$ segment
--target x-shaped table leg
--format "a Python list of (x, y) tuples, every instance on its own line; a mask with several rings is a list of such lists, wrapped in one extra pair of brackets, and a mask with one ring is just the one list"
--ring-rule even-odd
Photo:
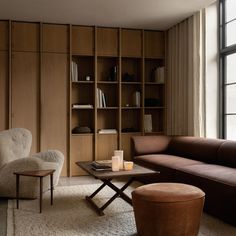
[[(123, 187), (119, 189), (119, 188), (114, 185), (111, 181), (112, 179), (101, 180), (103, 181), (103, 183), (94, 193), (89, 196), (86, 196), (86, 199), (96, 211), (100, 216), (104, 215), (104, 209), (108, 206), (118, 197), (120, 197), (131, 205), (132, 205), (132, 199), (124, 193), (124, 191), (133, 181), (132, 177)], [(102, 190), (105, 186), (108, 186), (116, 192), (102, 207), (98, 207), (94, 201), (92, 199), (98, 192)]]

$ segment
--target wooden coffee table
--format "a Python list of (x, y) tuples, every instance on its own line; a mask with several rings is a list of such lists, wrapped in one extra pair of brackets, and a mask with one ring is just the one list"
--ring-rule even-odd
[[(125, 201), (132, 205), (132, 200), (129, 196), (124, 193), (124, 190), (138, 177), (148, 176), (155, 175), (159, 174), (161, 172), (156, 171), (134, 164), (134, 166), (133, 170), (129, 171), (119, 171), (115, 172), (108, 170), (110, 171), (94, 171), (91, 166), (92, 162), (76, 162), (76, 164), (84, 170), (90, 175), (97, 179), (102, 180), (103, 184), (89, 196), (86, 196), (86, 199), (88, 202), (92, 207), (100, 216), (104, 215), (104, 209), (110, 205), (117, 197), (120, 197)], [(104, 205), (100, 207), (93, 201), (93, 197), (101, 191), (105, 186), (108, 186), (115, 191), (115, 193)], [(124, 177), (128, 177), (128, 181), (127, 182), (123, 187), (119, 188), (110, 181), (115, 178), (122, 178)]]

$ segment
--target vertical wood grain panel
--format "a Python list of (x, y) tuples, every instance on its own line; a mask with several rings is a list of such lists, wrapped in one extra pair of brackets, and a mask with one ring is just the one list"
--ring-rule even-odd
[(41, 150), (52, 149), (58, 149), (64, 154), (65, 158), (64, 165), (62, 171), (62, 175), (65, 176), (67, 175), (67, 141), (68, 137), (67, 124), (67, 109), (69, 96), (67, 87), (69, 78), (68, 75), (69, 71), (68, 64), (68, 55), (64, 54), (48, 53), (42, 53), (42, 67), (41, 90)]
[(144, 32), (145, 40), (144, 38), (145, 44), (145, 57), (150, 58), (164, 58), (165, 56), (165, 37), (164, 32), (152, 31), (144, 31), (145, 33)]
[(65, 25), (44, 24), (43, 24), (42, 34), (42, 44), (43, 52), (47, 52), (64, 53), (69, 53), (69, 36), (68, 38), (69, 27)]
[(122, 29), (121, 34), (121, 52), (122, 56), (127, 57), (141, 57), (142, 53), (142, 31), (140, 30), (134, 30)]
[(118, 29), (112, 28), (97, 28), (97, 52), (98, 56), (118, 56)]
[(0, 52), (0, 131), (8, 128), (8, 53), (6, 52)]
[(31, 152), (33, 153), (37, 152), (38, 132), (37, 128), (38, 120), (38, 88), (37, 88), (39, 76), (39, 57), (38, 53), (24, 52), (14, 52), (12, 56), (12, 83), (11, 87), (12, 99), (12, 128), (19, 127), (25, 128), (30, 130), (32, 134), (32, 143)]
[(72, 26), (72, 54), (83, 55), (87, 55), (91, 56), (94, 55), (94, 27), (82, 26)]
[(9, 46), (8, 39), (8, 22), (6, 21), (0, 21), (0, 51), (7, 51), (8, 49), (8, 44)]
[(75, 162), (80, 161), (92, 161), (94, 156), (93, 135), (83, 135), (79, 136), (72, 136), (71, 139), (71, 163), (71, 171), (72, 176), (83, 175), (87, 174), (80, 168), (75, 164)]
[(12, 51), (25, 51), (38, 52), (39, 50), (39, 24), (35, 23), (29, 23), (17, 22), (13, 22), (12, 25)]
[(118, 135), (116, 134), (99, 134), (97, 137), (97, 160), (106, 160), (111, 159), (111, 158), (114, 154), (114, 150), (118, 149)]

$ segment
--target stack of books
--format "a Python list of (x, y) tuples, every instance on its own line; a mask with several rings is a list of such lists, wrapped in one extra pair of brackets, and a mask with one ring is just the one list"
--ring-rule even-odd
[(117, 132), (117, 130), (115, 129), (99, 129), (98, 132), (100, 134), (116, 134)]
[(72, 82), (78, 82), (78, 66), (76, 62), (72, 61), (71, 68), (71, 78)]
[(107, 107), (106, 102), (105, 94), (104, 93), (101, 89), (97, 88), (97, 95), (96, 93), (97, 99), (97, 107), (99, 108), (103, 108)]
[(93, 105), (89, 104), (79, 104), (75, 103), (77, 104), (72, 104), (72, 108), (80, 109), (84, 109), (93, 108)]
[(111, 166), (111, 162), (103, 162), (95, 161), (91, 163), (92, 169), (95, 171), (110, 171), (112, 170)]

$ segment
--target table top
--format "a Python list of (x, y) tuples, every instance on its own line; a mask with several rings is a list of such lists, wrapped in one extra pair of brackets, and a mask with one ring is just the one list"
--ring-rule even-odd
[(15, 175), (27, 176), (36, 177), (44, 177), (51, 174), (55, 172), (55, 170), (53, 169), (49, 169), (51, 170), (45, 170), (29, 171), (24, 171), (14, 172)]
[(160, 173), (160, 172), (149, 169), (136, 164), (134, 164), (134, 166), (132, 170), (126, 171), (127, 170), (115, 171), (108, 170), (102, 171), (97, 171), (93, 170), (91, 164), (93, 163), (90, 161), (86, 162), (76, 162), (76, 164), (88, 173), (94, 177), (98, 179), (108, 179), (124, 177), (138, 177), (151, 175), (155, 175)]

